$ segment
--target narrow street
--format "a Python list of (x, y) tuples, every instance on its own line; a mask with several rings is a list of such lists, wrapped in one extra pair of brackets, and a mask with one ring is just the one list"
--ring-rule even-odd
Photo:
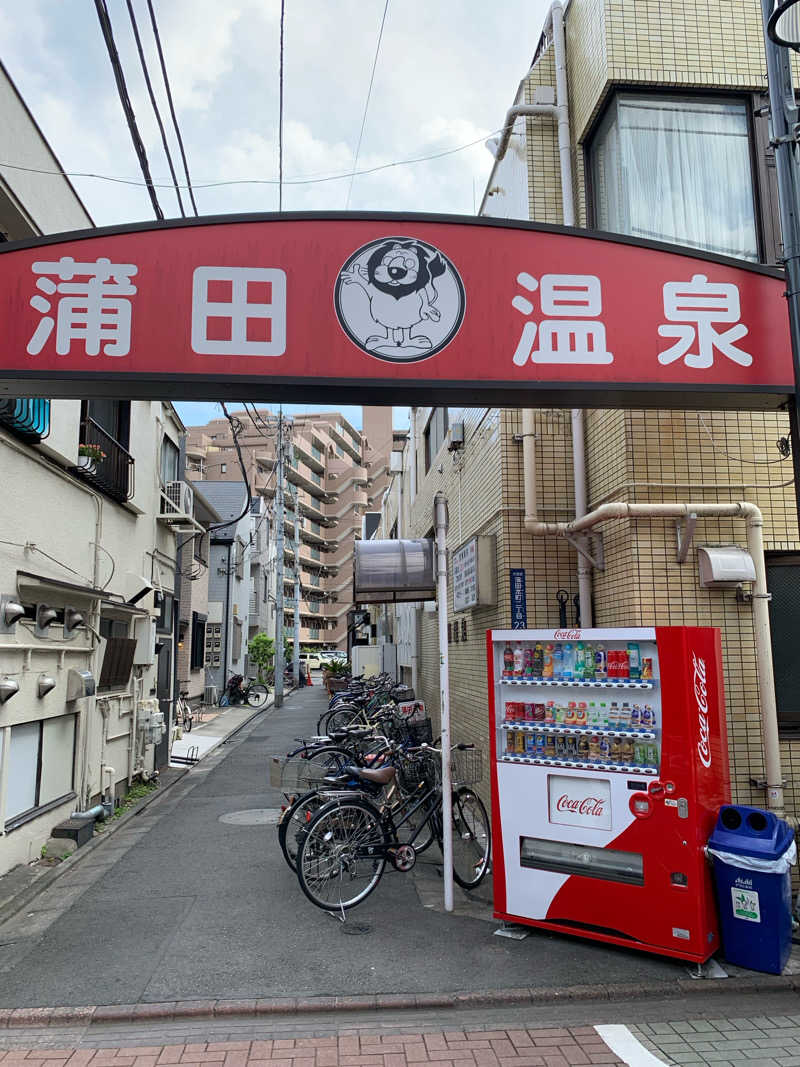
[(296, 736), (312, 733), (326, 697), (320, 685), (292, 693), (281, 711), (266, 710), (202, 761), (161, 797), (71, 868), (0, 929), (0, 1008), (151, 1003), (206, 998), (253, 998), (328, 995), (412, 994), (617, 983), (669, 984), (687, 976), (682, 965), (643, 954), (602, 947), (574, 939), (537, 934), (521, 942), (495, 937), (486, 884), (474, 905), (449, 918), (441, 911), (439, 874), (434, 855), (409, 876), (388, 871), (375, 893), (342, 922), (308, 903), (280, 855), (274, 822), (282, 799), (267, 783), (269, 755), (285, 753)]

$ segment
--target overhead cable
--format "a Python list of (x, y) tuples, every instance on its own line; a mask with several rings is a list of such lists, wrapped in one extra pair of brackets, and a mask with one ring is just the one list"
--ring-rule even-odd
[(147, 0), (153, 32), (160, 63), (168, 104), (180, 152), (186, 179), (186, 185), (195, 216), (199, 214), (196, 204), (188, 167), (187, 159), (174, 105), (168, 74), (152, 0)]
[[(483, 143), (490, 137), (503, 132), (500, 127), (472, 141), (453, 148), (434, 153), (393, 161), (356, 171), (316, 177), (284, 179), (283, 185), (308, 185), (323, 184), (376, 173), (387, 169), (430, 161), (456, 154)], [(4, 168), (29, 173), (37, 173), (68, 177), (88, 178), (135, 186), (147, 185), (157, 188), (172, 188), (172, 182), (152, 182), (144, 183), (135, 179), (113, 176), (91, 172), (53, 170), (0, 161), (0, 169)], [(279, 185), (278, 179), (256, 179), (232, 179), (196, 182), (191, 183), (194, 189), (204, 189), (238, 185)], [(180, 188), (190, 188), (182, 184)]]
[(360, 153), (361, 146), (373, 85), (388, 8), (390, 0), (385, 0), (384, 8), (380, 26), (365, 104), (353, 165), (353, 174), (351, 174), (345, 206), (347, 211), (349, 207), (354, 179)]
[(133, 143), (145, 181), (156, 218), (160, 220), (165, 218), (158, 200), (152, 179), (145, 149), (139, 131), (125, 80), (119, 55), (115, 42), (106, 0), (94, 0), (101, 29), (111, 63), (118, 92)]
[(152, 107), (160, 133), (164, 151), (172, 179), (172, 183), (177, 197), (181, 217), (186, 217), (174, 165), (157, 101), (154, 93), (134, 11), (131, 0), (126, 0), (127, 7), (145, 82)]
[(282, 211), (283, 181), (283, 128), (284, 106), (284, 39), (285, 17), (285, 0), (281, 0), (280, 17), (279, 69), (279, 114), (278, 137), (279, 174), (278, 183), (278, 212)]

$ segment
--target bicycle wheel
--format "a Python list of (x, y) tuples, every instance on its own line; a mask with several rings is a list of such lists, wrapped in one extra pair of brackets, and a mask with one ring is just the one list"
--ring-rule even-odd
[(314, 905), (324, 910), (337, 912), (351, 908), (363, 901), (376, 887), (385, 869), (387, 846), (392, 843), (376, 808), (363, 798), (333, 801), (321, 807), (312, 820), (300, 842), (295, 864), (301, 889)]
[(354, 723), (361, 718), (363, 713), (358, 709), (346, 707), (332, 712), (328, 717), (325, 728), (328, 734), (335, 733), (336, 731)]
[(312, 817), (327, 800), (315, 789), (300, 797), (283, 813), (278, 826), (278, 841), (287, 864), (292, 871), (296, 871), (296, 859), (300, 841), (305, 834)]
[(472, 889), (478, 886), (488, 872), (491, 844), (491, 835), (489, 818), (481, 799), (470, 789), (463, 787), (453, 793), (452, 805), (453, 817), (453, 872), (454, 880), (465, 889)]
[(252, 683), (247, 690), (246, 697), (247, 704), (254, 708), (261, 708), (266, 704), (268, 697), (268, 689), (266, 685), (259, 683)]

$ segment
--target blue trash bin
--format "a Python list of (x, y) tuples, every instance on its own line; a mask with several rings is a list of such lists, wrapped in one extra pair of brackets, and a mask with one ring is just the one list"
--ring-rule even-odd
[(720, 810), (717, 823), (708, 842), (707, 853), (713, 859), (717, 899), (725, 959), (732, 964), (758, 971), (781, 974), (791, 950), (791, 884), (790, 867), (796, 860), (794, 832), (789, 825), (771, 812), (739, 805), (725, 805)]

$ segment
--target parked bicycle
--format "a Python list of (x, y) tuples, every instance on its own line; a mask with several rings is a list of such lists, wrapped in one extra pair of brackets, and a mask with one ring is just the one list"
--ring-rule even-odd
[(175, 725), (179, 727), (182, 731), (191, 732), (194, 716), (193, 710), (188, 700), (188, 691), (181, 691), (174, 702), (175, 711), (174, 716)]
[(254, 708), (260, 708), (266, 705), (269, 693), (267, 686), (257, 681), (245, 680), (243, 676), (238, 674), (231, 676), (219, 701), (219, 706), (231, 706), (245, 703)]
[[(442, 750), (426, 746), (413, 754), (397, 752), (389, 765), (375, 769), (351, 766), (345, 772), (369, 786), (387, 786), (398, 776), (407, 795), (398, 803), (377, 800), (366, 787), (361, 793), (333, 792), (330, 799), (309, 815), (308, 825), (299, 842), (295, 864), (301, 890), (320, 909), (342, 913), (362, 902), (377, 886), (389, 861), (398, 872), (411, 871), (416, 860), (415, 842), (430, 831), (441, 847), (443, 838), (441, 771)], [(474, 746), (458, 745), (451, 750), (453, 827), (453, 876), (457, 883), (468, 890), (480, 884), (489, 869), (491, 834), (488, 816), (481, 800), (465, 783), (481, 778), (481, 759)], [(408, 836), (400, 833), (413, 819), (416, 827)], [(346, 783), (332, 778), (333, 789)]]

